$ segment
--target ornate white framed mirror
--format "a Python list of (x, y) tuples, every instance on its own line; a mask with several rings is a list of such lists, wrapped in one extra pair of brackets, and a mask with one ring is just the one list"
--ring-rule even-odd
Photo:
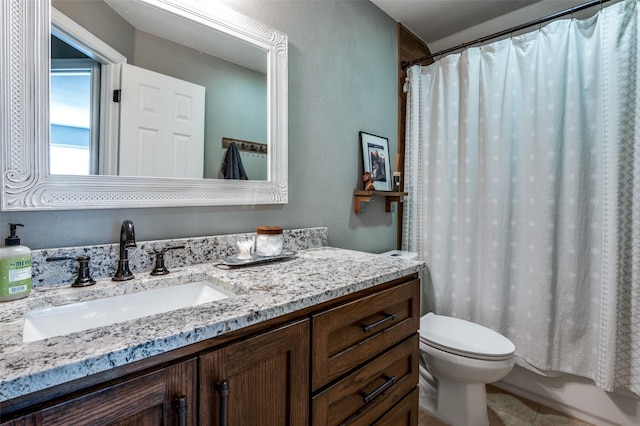
[[(263, 152), (252, 154), (265, 162), (263, 175), (247, 180), (225, 179), (220, 169), (226, 154), (219, 136), (245, 141), (242, 133), (248, 126), (227, 130), (221, 136), (219, 128), (252, 107), (244, 107), (234, 100), (237, 109), (233, 116), (220, 119), (224, 112), (207, 101), (204, 107), (203, 141), (216, 147), (204, 149), (204, 165), (186, 167), (189, 171), (198, 170), (194, 178), (162, 172), (171, 166), (158, 167), (157, 153), (142, 150), (143, 143), (131, 146), (129, 135), (123, 138), (120, 105), (110, 99), (114, 87), (119, 89), (121, 70), (111, 61), (117, 72), (103, 72), (100, 80), (116, 86), (101, 86), (103, 108), (99, 113), (94, 110), (96, 140), (90, 144), (92, 156), (100, 156), (89, 161), (88, 172), (77, 172), (55, 166), (53, 157), (71, 158), (67, 151), (55, 153), (53, 124), (71, 113), (58, 114), (51, 96), (52, 58), (52, 33), (93, 59), (107, 57), (131, 65), (133, 55), (121, 54), (125, 47), (100, 46), (105, 37), (91, 37), (94, 33), (51, 5), (51, 0), (7, 0), (1, 2), (0, 79), (0, 144), (2, 155), (2, 210), (61, 210), (184, 206), (283, 204), (287, 202), (288, 186), (287, 148), (288, 144), (288, 43), (286, 35), (213, 2), (190, 0), (105, 0), (105, 4), (130, 5), (116, 13), (147, 16), (147, 24), (130, 24), (137, 39), (147, 40), (162, 37), (153, 29), (168, 27), (171, 22), (184, 30), (183, 35), (174, 27), (170, 32), (178, 35), (170, 44), (186, 44), (197, 55), (212, 55), (208, 62), (221, 60), (229, 62), (228, 69), (238, 66), (253, 68), (264, 73), (264, 119), (258, 118), (266, 140), (248, 146), (267, 145)], [(138, 158), (135, 163), (148, 172), (125, 171), (122, 161)], [(246, 65), (240, 55), (244, 50), (258, 57), (258, 65)], [(182, 149), (174, 147), (161, 149), (170, 159), (182, 158)], [(199, 80), (196, 85), (205, 86), (205, 97), (219, 99), (221, 95)], [(181, 113), (193, 111), (193, 103), (179, 104), (173, 103), (174, 109)], [(146, 54), (148, 63), (162, 55), (163, 48)], [(160, 174), (144, 165), (151, 157)], [(171, 66), (178, 68), (186, 63), (177, 59)], [(222, 105), (232, 105), (231, 100), (222, 98)], [(200, 71), (199, 75), (211, 75), (210, 71)], [(55, 0), (62, 8), (65, 0)], [(148, 17), (165, 21), (148, 21)]]

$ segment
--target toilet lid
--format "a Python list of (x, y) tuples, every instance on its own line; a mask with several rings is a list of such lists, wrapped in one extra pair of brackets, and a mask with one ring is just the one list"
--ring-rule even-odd
[(461, 319), (429, 313), (420, 319), (420, 337), (421, 341), (433, 347), (449, 352), (463, 356), (480, 359), (496, 360), (509, 359), (515, 351), (515, 346), (510, 340), (498, 333), (486, 327)]

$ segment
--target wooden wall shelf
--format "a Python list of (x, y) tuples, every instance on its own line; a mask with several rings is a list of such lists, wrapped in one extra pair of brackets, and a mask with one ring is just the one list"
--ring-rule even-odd
[(385, 197), (385, 212), (392, 212), (391, 205), (392, 202), (402, 202), (402, 198), (409, 194), (406, 192), (378, 191), (354, 190), (355, 204), (355, 213), (360, 215), (361, 211), (361, 202), (371, 202), (375, 200), (375, 196)]

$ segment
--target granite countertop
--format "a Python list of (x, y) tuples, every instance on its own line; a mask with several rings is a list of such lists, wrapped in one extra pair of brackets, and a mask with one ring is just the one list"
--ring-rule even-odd
[[(240, 268), (229, 268), (213, 262), (172, 269), (171, 274), (160, 277), (152, 277), (147, 274), (138, 274), (134, 280), (118, 283), (107, 278), (98, 280), (96, 285), (80, 289), (67, 287), (33, 290), (28, 298), (0, 304), (0, 403), (33, 392), (150, 357), (349, 294), (422, 270), (425, 266), (422, 262), (328, 247), (300, 251), (294, 259)], [(146, 289), (195, 281), (208, 280), (237, 295), (231, 298), (57, 337), (26, 343), (22, 343), (23, 318), (26, 310), (138, 291)]]

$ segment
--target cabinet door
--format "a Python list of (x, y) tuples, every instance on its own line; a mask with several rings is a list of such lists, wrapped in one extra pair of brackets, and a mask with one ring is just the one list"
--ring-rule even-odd
[(270, 426), (287, 425), (292, 426), (308, 424), (309, 390), (309, 320), (304, 320), (270, 331), (204, 355), (200, 357), (200, 425), (237, 426)]
[(197, 360), (193, 359), (110, 386), (102, 388), (45, 408), (40, 411), (21, 418), (10, 421), (5, 424), (13, 426), (23, 425), (27, 426), (72, 425), (148, 426), (167, 425), (185, 426), (197, 424), (197, 399), (194, 391), (197, 378)]

